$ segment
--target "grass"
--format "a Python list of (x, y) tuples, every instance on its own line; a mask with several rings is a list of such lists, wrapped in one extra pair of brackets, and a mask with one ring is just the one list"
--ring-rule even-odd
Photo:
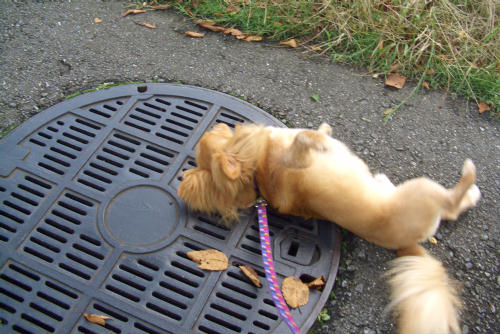
[[(363, 0), (349, 1), (313, 0), (177, 0), (173, 1), (157, 0), (148, 3), (171, 3), (180, 11), (192, 17), (213, 20), (220, 26), (236, 27), (247, 33), (266, 36), (267, 40), (282, 41), (294, 38), (302, 46), (317, 54), (328, 56), (334, 61), (363, 67), (371, 73), (381, 75), (397, 72), (417, 82), (419, 88), (445, 88), (453, 96), (459, 95), (467, 97), (477, 103), (483, 102), (500, 112), (500, 31), (499, 24), (500, 6), (493, 0)], [(140, 6), (143, 2), (133, 1)]]
[(111, 82), (106, 82), (101, 84), (94, 88), (88, 89), (82, 91), (76, 92), (65, 97), (65, 100), (67, 100), (80, 95), (91, 92), (99, 90), (107, 89), (112, 87), (124, 85), (133, 84), (140, 84), (145, 82), (143, 81), (137, 81), (135, 82), (117, 82), (119, 83)]

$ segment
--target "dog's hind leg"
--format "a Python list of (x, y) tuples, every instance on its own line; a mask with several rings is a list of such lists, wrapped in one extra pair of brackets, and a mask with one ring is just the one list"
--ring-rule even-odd
[(471, 160), (467, 159), (464, 163), (462, 171), (462, 176), (459, 182), (454, 188), (449, 190), (450, 194), (450, 200), (448, 204), (444, 209), (441, 215), (441, 219), (452, 220), (456, 220), (460, 214), (471, 207), (475, 206), (481, 196), (479, 188), (474, 183), (476, 179), (476, 170), (474, 165)]

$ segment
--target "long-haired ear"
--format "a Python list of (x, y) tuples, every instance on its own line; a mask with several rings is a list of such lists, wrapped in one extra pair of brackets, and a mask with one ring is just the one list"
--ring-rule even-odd
[(189, 207), (203, 212), (212, 213), (215, 209), (213, 204), (210, 198), (213, 191), (213, 183), (210, 171), (194, 168), (196, 169), (191, 169), (184, 172), (184, 179), (180, 184), (177, 192), (179, 197), (185, 201)]
[(241, 164), (234, 155), (224, 152), (218, 152), (213, 155), (212, 160), (212, 170), (215, 176), (220, 169), (228, 179), (232, 181), (237, 179), (241, 174)]

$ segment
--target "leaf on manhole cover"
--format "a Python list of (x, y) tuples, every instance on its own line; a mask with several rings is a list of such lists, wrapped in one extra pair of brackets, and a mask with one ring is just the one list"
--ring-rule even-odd
[(240, 265), (239, 267), (242, 271), (251, 281), (256, 287), (261, 288), (262, 286), (257, 273), (254, 268), (248, 265)]
[(208, 250), (192, 251), (186, 253), (187, 257), (196, 263), (201, 264), (197, 267), (203, 270), (214, 270), (212, 271), (224, 270), (228, 268), (228, 260), (227, 256), (223, 253), (217, 250), (213, 249), (206, 249)]
[(91, 314), (85, 313), (83, 314), (87, 321), (98, 325), (105, 326), (106, 324), (106, 320), (108, 319), (112, 319), (108, 316), (101, 315), (95, 314)]
[(406, 77), (397, 73), (391, 73), (387, 78), (385, 82), (385, 85), (397, 88), (398, 89), (404, 88), (403, 87), (406, 81)]
[(298, 46), (296, 41), (294, 40), (296, 39), (291, 39), (287, 41), (283, 41), (278, 44), (282, 45), (286, 45), (293, 48), (297, 48), (297, 46)]
[(317, 290), (322, 291), (326, 283), (325, 277), (322, 274), (321, 276), (315, 279), (311, 282), (307, 284), (309, 288)]
[(124, 17), (132, 14), (132, 15), (144, 13), (147, 11), (140, 9), (131, 9), (127, 10), (124, 14), (123, 12), (122, 17)]
[(478, 105), (478, 112), (481, 114), (485, 112), (486, 111), (490, 111), (490, 107), (485, 103), (483, 102), (479, 102)]
[(197, 38), (201, 38), (205, 36), (205, 34), (204, 33), (200, 33), (192, 31), (186, 31), (185, 34), (186, 35), (190, 37)]
[(309, 289), (307, 285), (300, 280), (296, 280), (293, 276), (291, 276), (284, 279), (282, 283), (282, 288), (283, 296), (288, 306), (292, 308), (296, 308), (307, 304), (309, 296)]

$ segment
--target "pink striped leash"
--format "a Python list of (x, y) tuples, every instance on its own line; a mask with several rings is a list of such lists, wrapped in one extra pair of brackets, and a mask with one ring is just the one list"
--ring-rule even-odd
[(270, 240), (266, 206), (268, 204), (263, 200), (258, 198), (256, 205), (258, 212), (258, 217), (260, 236), (262, 255), (266, 278), (271, 295), (279, 314), (294, 334), (300, 334), (300, 331), (294, 320), (286, 303), (282, 295), (277, 279), (276, 273), (274, 269), (274, 264)]

